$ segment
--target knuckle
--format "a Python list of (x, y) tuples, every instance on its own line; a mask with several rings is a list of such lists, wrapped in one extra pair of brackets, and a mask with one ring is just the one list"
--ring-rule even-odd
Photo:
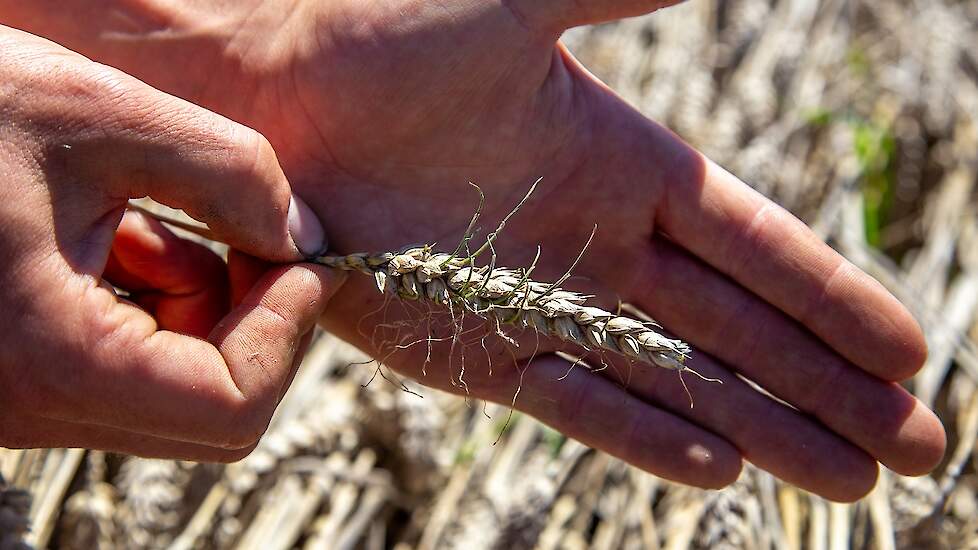
[(292, 343), (296, 342), (301, 336), (295, 320), (295, 313), (286, 303), (274, 303), (267, 300), (256, 305), (254, 312), (261, 321), (258, 328), (262, 333), (262, 338), (275, 338)]
[(57, 87), (50, 91), (50, 96), (55, 102), (56, 108), (53, 113), (59, 128), (66, 122), (71, 123), (81, 135), (97, 130), (96, 137), (102, 140), (107, 130), (122, 127), (124, 118), (132, 116), (137, 111), (138, 97), (131, 78), (112, 68), (95, 63), (75, 63), (63, 63), (59, 70), (61, 77), (57, 82)]
[[(154, 108), (132, 78), (112, 68), (94, 63), (68, 59), (51, 62), (33, 70), (43, 72), (23, 84), (25, 88), (22, 100), (18, 102), (21, 118), (33, 137), (41, 143), (58, 148), (56, 154), (47, 153), (42, 160), (46, 168), (61, 167), (70, 159), (60, 149), (65, 143), (75, 147), (83, 146), (94, 152), (107, 147), (117, 148), (120, 137), (137, 133), (140, 121), (152, 118)], [(72, 163), (73, 168), (82, 168)]]
[[(248, 310), (247, 315), (250, 321), (246, 330), (239, 330), (228, 335), (225, 341), (226, 345), (242, 351), (247, 350), (252, 351), (247, 360), (250, 365), (268, 375), (264, 386), (271, 386), (280, 382), (281, 368), (279, 363), (283, 355), (282, 347), (269, 348), (265, 342), (281, 342), (294, 347), (302, 335), (296, 319), (295, 306), (282, 300), (274, 300), (266, 297), (258, 301), (251, 302), (247, 300), (240, 305)], [(273, 388), (269, 387), (267, 391), (271, 392)]]
[(225, 145), (228, 169), (240, 175), (251, 175), (257, 172), (260, 159), (263, 138), (258, 132), (245, 127), (232, 125)]
[(150, 376), (155, 369), (158, 360), (146, 345), (148, 339), (156, 330), (156, 321), (150, 316), (127, 319), (120, 319), (115, 307), (115, 297), (105, 294), (90, 302), (90, 309), (86, 311), (84, 316), (86, 331), (79, 337), (80, 343), (76, 345), (79, 355), (87, 358), (91, 363), (100, 365), (104, 368), (121, 369), (131, 377)]
[(118, 71), (107, 66), (94, 63), (71, 66), (68, 70), (69, 78), (66, 83), (66, 93), (95, 105), (106, 105), (125, 100), (130, 96), (131, 88), (128, 78)]
[(5, 52), (0, 62), (0, 113), (16, 120), (38, 137), (62, 140), (81, 135), (104, 119), (117, 120), (133, 102), (138, 101), (137, 80), (114, 68), (98, 63), (29, 35), (16, 33), (2, 33), (0, 37), (0, 51)]
[(250, 128), (232, 123), (227, 132), (226, 151), (228, 169), (237, 175), (252, 178), (261, 174), (271, 147), (267, 139), (260, 133)]
[(287, 209), (290, 198), (290, 190), (283, 177), (275, 151), (267, 138), (256, 130), (231, 122), (231, 127), (226, 133), (228, 137), (226, 142), (227, 168), (230, 174), (237, 179), (250, 182), (249, 193), (256, 192), (265, 195), (264, 199), (272, 206), (270, 210), (283, 211)]
[(729, 274), (736, 280), (740, 280), (747, 274), (757, 258), (763, 254), (768, 243), (763, 238), (767, 228), (776, 226), (785, 213), (780, 207), (773, 203), (767, 201), (737, 230), (732, 232), (726, 245), (727, 250), (725, 265), (729, 266)]

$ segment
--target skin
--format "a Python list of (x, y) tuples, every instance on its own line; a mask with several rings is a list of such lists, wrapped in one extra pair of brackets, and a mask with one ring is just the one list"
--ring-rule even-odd
[[(562, 379), (570, 364), (552, 353), (561, 345), (522, 334), (515, 350), (490, 340), (488, 354), (475, 345), (466, 352), (464, 384), (459, 382), (461, 359), (447, 342), (435, 342), (429, 365), (423, 345), (389, 355), (392, 335), (377, 325), (407, 319), (424, 328), (416, 309), (398, 306), (364, 317), (384, 305), (369, 279), (353, 276), (322, 318), (323, 325), (385, 360), (393, 369), (435, 387), (508, 404), (521, 383), (517, 407), (577, 439), (663, 477), (702, 487), (720, 487), (737, 479), (743, 458), (794, 484), (835, 500), (856, 500), (874, 487), (879, 462), (905, 475), (929, 472), (943, 457), (946, 436), (936, 417), (898, 385), (922, 366), (927, 350), (918, 324), (888, 292), (818, 239), (801, 222), (702, 156), (666, 129), (643, 117), (580, 67), (557, 40), (566, 27), (651, 12), (667, 3), (651, 1), (491, 0), (366, 2), (359, 0), (321, 2), (140, 0), (0, 2), (0, 21), (42, 35), (262, 132), (269, 139), (294, 190), (320, 215), (335, 253), (397, 249), (409, 243), (434, 242), (453, 249), (477, 202), (467, 181), (477, 182), (486, 194), (485, 224), (489, 230), (541, 175), (542, 185), (498, 241), (499, 265), (527, 265), (541, 244), (544, 252), (535, 276), (543, 280), (558, 278), (579, 251), (594, 223), (599, 233), (568, 286), (597, 295), (596, 303), (613, 309), (618, 298), (642, 309), (696, 348), (691, 368), (724, 381), (722, 386), (689, 378), (693, 409), (675, 373), (615, 360), (598, 375), (577, 367)], [(737, 374), (755, 381), (783, 403), (751, 389)]]
[[(7, 447), (82, 446), (154, 456), (230, 462), (247, 455), (258, 441), (294, 372), (311, 329), (345, 276), (312, 264), (270, 266), (241, 253), (232, 254), (230, 266), (206, 248), (178, 238), (157, 222), (136, 213), (123, 214), (128, 198), (150, 195), (210, 221), (225, 239), (254, 254), (284, 262), (301, 259), (289, 222), (291, 191), (268, 143), (257, 132), (152, 88), (116, 70), (101, 66), (38, 37), (0, 27), (0, 173), (5, 184), (0, 189), (0, 312), (0, 444)], [(231, 196), (243, 184), (261, 208)], [(130, 300), (118, 300), (109, 282), (130, 290)]]

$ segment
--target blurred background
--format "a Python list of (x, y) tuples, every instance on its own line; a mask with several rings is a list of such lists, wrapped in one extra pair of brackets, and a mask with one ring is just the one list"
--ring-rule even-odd
[(412, 384), (419, 398), (378, 379), (363, 387), (375, 371), (359, 353), (329, 335), (319, 335), (259, 450), (242, 462), (227, 466), (146, 460), (80, 450), (0, 451), (0, 550), (32, 548), (377, 549), (685, 549), (801, 549), (978, 548), (978, 390), (978, 0), (695, 0), (655, 15), (567, 33), (565, 41), (590, 69), (635, 105), (803, 219), (843, 254), (882, 282), (913, 311), (926, 331), (931, 353), (926, 366), (907, 386), (940, 415), (949, 433), (949, 451), (943, 465), (930, 477), (907, 479), (884, 471), (875, 492), (853, 505), (831, 504), (748, 467), (738, 483), (723, 491), (700, 491), (657, 479), (571, 441), (528, 418), (515, 414), (504, 431), (509, 409), (439, 394)]

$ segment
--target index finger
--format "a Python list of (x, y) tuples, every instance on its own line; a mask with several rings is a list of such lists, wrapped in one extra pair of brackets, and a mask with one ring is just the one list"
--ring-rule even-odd
[(910, 377), (922, 366), (927, 354), (926, 342), (919, 326), (907, 310), (878, 282), (857, 268), (821, 240), (800, 220), (698, 153), (692, 151), (687, 161), (698, 169), (683, 172), (697, 174), (691, 178), (667, 183), (656, 216), (657, 226), (679, 244), (804, 325), (847, 359), (881, 379), (896, 381)]

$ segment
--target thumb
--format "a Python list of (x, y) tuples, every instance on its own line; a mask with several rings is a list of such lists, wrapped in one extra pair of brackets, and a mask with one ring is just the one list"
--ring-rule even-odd
[[(253, 446), (264, 432), (280, 398), (290, 382), (305, 335), (312, 330), (333, 294), (342, 286), (347, 274), (314, 264), (297, 264), (273, 267), (256, 281), (244, 298), (210, 333), (208, 340), (156, 329), (153, 319), (140, 309), (116, 301), (106, 293), (86, 290), (80, 299), (86, 304), (57, 321), (65, 324), (59, 334), (43, 334), (37, 346), (39, 357), (53, 366), (26, 377), (18, 389), (19, 407), (48, 419), (100, 426), (172, 440), (228, 449), (243, 449)], [(64, 304), (64, 292), (44, 300)], [(52, 353), (75, 359), (51, 361)]]

